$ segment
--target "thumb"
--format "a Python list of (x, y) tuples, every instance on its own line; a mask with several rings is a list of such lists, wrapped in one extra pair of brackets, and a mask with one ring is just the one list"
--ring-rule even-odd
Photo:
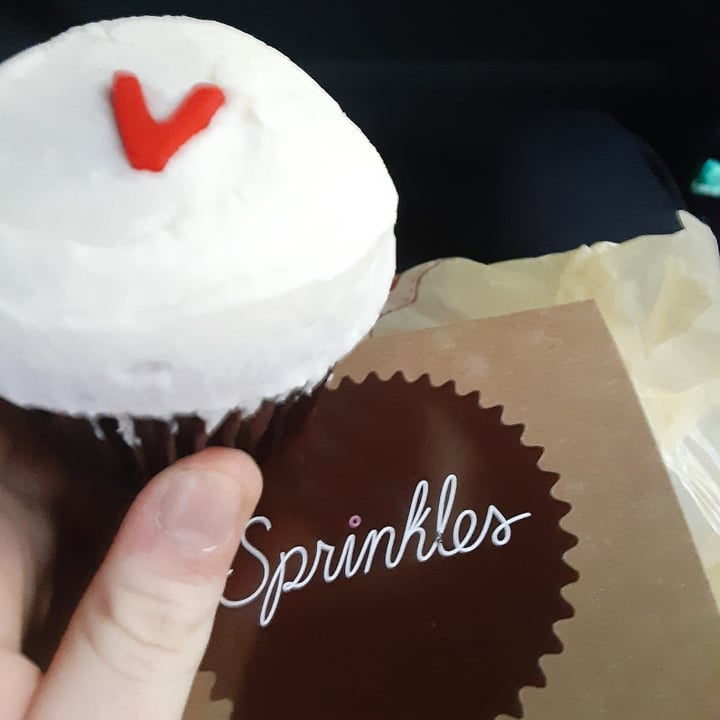
[(137, 498), (123, 523), (107, 557), (80, 604), (31, 706), (27, 720), (141, 720), (180, 720), (197, 669), (205, 651), (226, 577), (246, 524), (258, 500), (261, 487), (260, 472), (248, 456), (237, 450), (211, 448), (181, 461), (157, 475)]

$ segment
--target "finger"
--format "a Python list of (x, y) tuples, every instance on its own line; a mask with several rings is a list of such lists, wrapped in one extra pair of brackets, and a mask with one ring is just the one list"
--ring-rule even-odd
[(40, 670), (35, 664), (21, 654), (23, 636), (37, 610), (47, 599), (48, 567), (53, 555), (54, 537), (54, 507), (63, 479), (55, 462), (47, 451), (41, 434), (30, 413), (0, 400), (0, 701), (1, 715), (4, 720), (23, 720), (40, 678)]
[(23, 636), (41, 602), (48, 601), (49, 564), (53, 558), (56, 502), (64, 479), (57, 464), (45, 447), (41, 433), (31, 414), (0, 401), (0, 647), (19, 653)]
[(3, 720), (23, 720), (26, 716), (26, 712), (40, 679), (40, 670), (34, 663), (20, 654), (0, 647), (0, 704)]
[[(0, 576), (2, 580), (0, 584), (0, 648), (12, 652), (19, 653), (21, 649), (23, 630), (27, 623), (32, 595), (31, 583), (34, 579), (32, 556), (27, 538), (26, 518), (25, 508), (17, 498), (0, 485)], [(0, 675), (0, 688), (5, 683)]]
[(198, 666), (204, 654), (227, 574), (246, 524), (259, 498), (261, 483), (259, 470), (248, 456), (236, 450), (212, 448), (185, 459), (159, 474), (142, 492), (127, 515), (107, 557), (90, 586), (33, 701), (27, 720), (121, 720), (180, 720)]

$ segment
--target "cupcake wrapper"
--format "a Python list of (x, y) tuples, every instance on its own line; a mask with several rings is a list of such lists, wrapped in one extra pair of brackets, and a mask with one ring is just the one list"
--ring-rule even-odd
[(31, 411), (50, 432), (51, 441), (56, 452), (68, 467), (74, 467), (80, 462), (87, 467), (92, 465), (105, 474), (118, 475), (132, 484), (142, 486), (152, 477), (179, 459), (211, 446), (220, 446), (241, 449), (257, 457), (269, 452), (287, 411), (304, 393), (299, 392), (280, 402), (265, 401), (255, 413), (248, 416), (239, 411), (230, 411), (215, 428), (208, 432), (205, 421), (197, 416), (178, 416), (168, 421), (156, 419), (106, 416), (92, 419), (75, 417), (35, 410)]

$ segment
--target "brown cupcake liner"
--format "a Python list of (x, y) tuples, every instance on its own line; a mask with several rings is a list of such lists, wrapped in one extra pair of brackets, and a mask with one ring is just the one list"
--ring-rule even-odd
[(91, 419), (38, 410), (28, 410), (34, 420), (44, 427), (53, 449), (65, 465), (72, 469), (80, 463), (87, 468), (94, 465), (98, 472), (107, 475), (116, 475), (131, 484), (140, 487), (156, 474), (176, 461), (210, 446), (220, 446), (241, 449), (255, 456), (264, 448), (268, 451), (288, 410), (299, 398), (310, 394), (297, 392), (280, 402), (265, 401), (256, 412), (247, 415), (239, 411), (230, 411), (216, 427), (208, 430), (205, 420), (197, 416), (181, 415), (168, 420), (144, 418), (104, 416)]

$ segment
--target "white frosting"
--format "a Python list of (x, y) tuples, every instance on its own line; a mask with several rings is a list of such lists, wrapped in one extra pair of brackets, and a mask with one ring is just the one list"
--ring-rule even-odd
[[(313, 384), (368, 331), (382, 307), (394, 269), (394, 225), (398, 197), (377, 151), (319, 86), (281, 54), (248, 35), (218, 23), (181, 18), (133, 18), (89, 25), (71, 30), (0, 65), (0, 267), (4, 273), (0, 287), (0, 395), (20, 404), (83, 415), (107, 414), (162, 417), (193, 412), (215, 419), (234, 406), (250, 412), (261, 402)], [(133, 170), (124, 154), (108, 97), (113, 74), (121, 69), (138, 75), (152, 115), (159, 120), (172, 112), (192, 87), (209, 81), (221, 87), (227, 98), (207, 129), (182, 146), (162, 173)]]
[[(493, 546), (500, 547), (509, 543), (512, 536), (512, 524), (531, 517), (531, 512), (523, 512), (507, 518), (494, 504), (485, 509), (482, 525), (477, 511), (471, 508), (464, 509), (455, 517), (451, 537), (447, 537), (457, 491), (457, 477), (452, 474), (445, 478), (439, 496), (431, 542), (425, 547), (429, 535), (425, 526), (433, 509), (428, 505), (429, 485), (427, 480), (418, 481), (412, 496), (404, 528), (401, 533), (389, 525), (379, 529), (371, 529), (360, 544), (355, 533), (349, 533), (340, 549), (321, 540), (315, 542), (313, 560), (306, 546), (298, 545), (278, 554), (277, 561), (271, 572), (270, 558), (247, 539), (247, 531), (258, 524), (268, 532), (272, 531), (272, 522), (266, 516), (256, 516), (249, 521), (240, 547), (257, 561), (262, 569), (262, 577), (255, 590), (242, 599), (229, 599), (223, 596), (220, 603), (227, 608), (241, 608), (263, 596), (259, 617), (261, 627), (267, 627), (275, 616), (282, 595), (305, 587), (319, 574), (327, 584), (334, 582), (341, 576), (348, 579), (362, 571), (366, 575), (371, 571), (380, 546), (384, 540), (384, 565), (388, 570), (395, 569), (402, 562), (411, 543), (415, 541), (415, 556), (418, 563), (425, 563), (436, 553), (445, 558), (476, 551), (489, 537)], [(496, 525), (491, 534), (490, 527)]]

